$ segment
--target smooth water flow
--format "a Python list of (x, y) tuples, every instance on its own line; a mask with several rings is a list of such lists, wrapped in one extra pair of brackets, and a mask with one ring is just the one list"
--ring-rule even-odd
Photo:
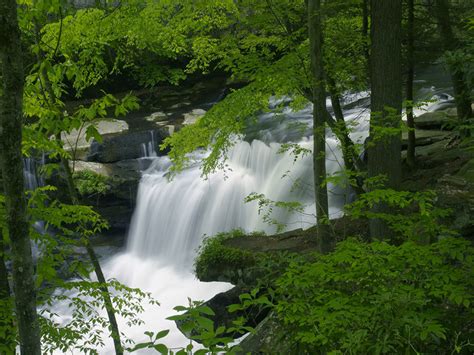
[(148, 158), (157, 157), (157, 153), (155, 147), (155, 133), (152, 129), (149, 133), (150, 133), (150, 139), (148, 142), (144, 143), (141, 144), (141, 157), (144, 158)]
[[(258, 127), (248, 131), (244, 140), (239, 140), (229, 154), (228, 168), (203, 179), (200, 170), (200, 163), (206, 152), (196, 153), (194, 157), (195, 164), (169, 181), (168, 172), (171, 163), (167, 157), (157, 157), (144, 173), (139, 188), (136, 208), (129, 233), (126, 251), (103, 262), (103, 267), (107, 278), (114, 278), (131, 287), (137, 287), (152, 294), (162, 305), (158, 308), (154, 307), (146, 308), (142, 318), (145, 322), (144, 326), (128, 328), (121, 319), (120, 330), (136, 341), (146, 340), (143, 332), (149, 330), (156, 332), (165, 329), (171, 329), (170, 334), (162, 341), (170, 347), (184, 346), (188, 341), (166, 317), (176, 313), (171, 309), (177, 305), (187, 305), (189, 297), (194, 300), (206, 300), (232, 286), (225, 283), (202, 283), (195, 279), (192, 272), (193, 261), (198, 247), (205, 236), (238, 228), (250, 231), (275, 232), (275, 226), (265, 224), (258, 212), (257, 202), (245, 203), (244, 198), (253, 192), (262, 193), (268, 198), (277, 201), (298, 201), (306, 207), (303, 214), (276, 210), (273, 217), (286, 224), (286, 229), (306, 228), (315, 222), (312, 182), (312, 161), (309, 155), (296, 161), (291, 153), (278, 153), (283, 142), (296, 142), (308, 149), (312, 148), (311, 126), (294, 128), (294, 123), (311, 124), (311, 106), (301, 111), (293, 112), (287, 107), (277, 120), (276, 113), (268, 113), (261, 116)], [(346, 96), (345, 116), (347, 120), (353, 127), (352, 139), (360, 143), (366, 138), (368, 130), (368, 92)], [(341, 170), (342, 160), (336, 139), (328, 133), (327, 146), (327, 168), (329, 175)], [(332, 217), (339, 216), (348, 192), (342, 187), (330, 186), (330, 212)], [(106, 338), (106, 344), (99, 354), (113, 354), (113, 344)], [(67, 321), (68, 310), (61, 305), (57, 305), (55, 312), (66, 315), (63, 320)], [(422, 95), (431, 96), (436, 93), (429, 90)], [(145, 354), (149, 352), (143, 351), (138, 354)]]
[(35, 190), (36, 188), (44, 186), (44, 180), (39, 171), (45, 164), (45, 155), (44, 152), (39, 160), (33, 157), (25, 157), (23, 160), (23, 168), (25, 183), (25, 190)]

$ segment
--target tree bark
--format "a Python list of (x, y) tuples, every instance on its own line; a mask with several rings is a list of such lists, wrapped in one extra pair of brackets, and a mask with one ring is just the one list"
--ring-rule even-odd
[(13, 0), (0, 0), (0, 57), (3, 80), (3, 94), (0, 100), (0, 157), (4, 189), (6, 200), (7, 224), (11, 244), (13, 267), (13, 289), (15, 296), (15, 307), (20, 340), (20, 350), (22, 355), (36, 355), (41, 353), (40, 340), (40, 334), (36, 306), (36, 293), (34, 281), (34, 271), (29, 232), (29, 226), (26, 214), (26, 200), (24, 192), (24, 182), (21, 146), (22, 142), (22, 105), (24, 81), (22, 59), (20, 36), (17, 17), (17, 3)]
[[(451, 63), (450, 68), (451, 76), (457, 111), (458, 117), (461, 124), (465, 124), (469, 118), (473, 117), (471, 93), (465, 79), (465, 75), (462, 69), (455, 64)], [(444, 51), (455, 51), (459, 46), (459, 42), (454, 35), (451, 24), (449, 0), (436, 0), (435, 13), (443, 43)], [(461, 130), (461, 135), (466, 136), (469, 134), (469, 130)]]
[(329, 225), (329, 221), (328, 194), (326, 182), (326, 168), (325, 135), (326, 121), (325, 116), (327, 111), (323, 63), (323, 52), (321, 14), (321, 0), (308, 0), (308, 25), (310, 45), (310, 57), (311, 63), (313, 110), (313, 161), (314, 183), (316, 211), (317, 216), (319, 248), (322, 253), (326, 253), (330, 251), (332, 247), (332, 240)]
[(368, 66), (369, 64), (369, 58), (370, 60), (369, 51), (369, 0), (362, 0), (362, 34), (364, 41), (364, 53), (366, 58), (367, 64)]
[(3, 349), (7, 354), (11, 353), (13, 354), (15, 350), (15, 326), (13, 322), (13, 313), (11, 292), (8, 277), (8, 272), (6, 267), (4, 238), (0, 229), (0, 326), (3, 330), (2, 335), (0, 335), (0, 353)]
[[(107, 283), (97, 256), (89, 240), (84, 239), (83, 242), (94, 269), (94, 271), (98, 280), (102, 297), (109, 321), (110, 325), (111, 336), (113, 340), (116, 355), (123, 355), (124, 351), (121, 343), (121, 339), (118, 325), (115, 314), (116, 314), (107, 285)], [(75, 186), (72, 173), (67, 159), (62, 156), (61, 163), (65, 176), (71, 200), (74, 205), (79, 205), (79, 200)], [(56, 139), (60, 139), (60, 135), (56, 135)]]
[[(95, 252), (88, 239), (84, 239), (83, 242), (93, 267), (100, 286), (101, 293), (104, 303), (104, 307), (107, 313), (110, 325), (111, 336), (113, 340), (116, 355), (123, 355), (123, 349), (118, 325), (115, 314), (116, 313), (111, 299), (106, 280), (99, 261)], [(73, 205), (79, 205), (79, 200), (77, 190), (74, 183), (72, 172), (69, 165), (69, 160), (65, 157), (61, 155), (61, 166), (62, 166), (71, 201)], [(47, 75), (45, 68), (43, 67), (40, 73), (40, 77), (44, 85), (43, 91), (45, 89), (44, 97), (49, 106), (53, 106), (57, 100), (57, 99)], [(38, 63), (40, 63), (44, 58), (44, 53), (40, 50), (37, 55)], [(40, 45), (39, 36), (39, 28), (38, 24), (35, 24), (37, 35), (36, 41), (38, 46)], [(55, 133), (55, 139), (61, 143), (61, 133)]]
[(406, 86), (406, 95), (407, 103), (406, 110), (408, 133), (407, 163), (410, 168), (414, 168), (416, 163), (415, 150), (416, 141), (414, 119), (413, 105), (414, 95), (413, 85), (414, 79), (414, 4), (414, 0), (408, 0), (408, 4), (407, 39), (407, 64), (408, 68)]
[[(370, 143), (368, 149), (368, 172), (369, 178), (383, 176), (386, 180), (384, 188), (398, 188), (401, 180), (401, 115), (402, 97), (401, 58), (401, 32), (402, 2), (393, 0), (373, 0), (371, 4), (371, 60), (370, 64), (371, 78), (371, 102)], [(371, 237), (377, 239), (384, 239), (391, 235), (388, 225), (380, 219), (371, 219), (370, 224)], [(382, 203), (373, 208), (375, 212), (386, 212), (386, 208)]]

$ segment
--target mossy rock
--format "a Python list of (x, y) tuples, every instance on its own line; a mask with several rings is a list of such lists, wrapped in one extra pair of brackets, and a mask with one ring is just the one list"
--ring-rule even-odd
[(418, 129), (430, 130), (433, 129), (445, 129), (452, 123), (453, 117), (448, 115), (448, 113), (444, 111), (435, 111), (433, 112), (427, 112), (415, 118), (415, 127)]
[(474, 159), (471, 159), (460, 169), (457, 175), (458, 176), (463, 178), (467, 181), (473, 184), (474, 184)]
[(294, 344), (285, 336), (285, 330), (278, 321), (277, 316), (273, 313), (271, 313), (256, 327), (254, 332), (250, 334), (239, 343), (240, 350), (238, 354), (296, 354), (299, 352), (294, 348)]
[[(447, 138), (450, 134), (450, 132), (438, 130), (419, 130), (415, 130), (416, 142), (415, 146), (424, 146), (432, 144), (443, 140)], [(408, 132), (403, 132), (402, 137), (402, 147), (405, 148), (408, 146)]]
[[(258, 258), (258, 253), (256, 253), (231, 247), (224, 245), (224, 241), (234, 238), (240, 237), (245, 235), (244, 231), (240, 230), (236, 230), (228, 233), (221, 233), (213, 237), (206, 238), (201, 246), (197, 257), (195, 261), (195, 273), (199, 280), (204, 281), (222, 281), (237, 284), (250, 278), (250, 275), (247, 275), (249, 269), (253, 267), (256, 263)], [(255, 234), (254, 239), (260, 236)]]

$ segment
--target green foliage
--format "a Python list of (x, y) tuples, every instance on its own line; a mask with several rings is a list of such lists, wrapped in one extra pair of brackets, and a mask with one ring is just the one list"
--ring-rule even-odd
[(248, 203), (256, 201), (258, 204), (258, 214), (262, 216), (263, 221), (268, 224), (276, 227), (276, 232), (278, 233), (283, 231), (287, 226), (286, 224), (281, 222), (273, 216), (274, 211), (277, 210), (289, 212), (294, 213), (305, 214), (304, 210), (304, 206), (299, 202), (295, 201), (274, 201), (268, 198), (263, 194), (253, 192), (245, 198), (245, 202)]
[(13, 326), (15, 319), (13, 309), (14, 311), (14, 301), (13, 297), (1, 297), (0, 300), (0, 354), (10, 354), (14, 353), (14, 350), (17, 345), (17, 340), (18, 334), (16, 334), (17, 330)]
[[(101, 284), (95, 281), (87, 280), (83, 281), (71, 281), (62, 284), (63, 292), (55, 292), (48, 300), (40, 312), (42, 317), (43, 351), (50, 354), (56, 349), (65, 353), (74, 350), (88, 354), (99, 354), (97, 348), (104, 344), (103, 337), (109, 336), (106, 331), (109, 327), (109, 321), (107, 317), (102, 316), (99, 311), (103, 309), (103, 292), (101, 288)], [(112, 295), (111, 299), (116, 315), (125, 318), (128, 327), (144, 324), (140, 317), (143, 312), (145, 302), (154, 305), (158, 304), (149, 294), (137, 289), (127, 287), (114, 280), (107, 281), (108, 292)], [(62, 304), (68, 307), (73, 318), (69, 321), (60, 322), (55, 315), (48, 309), (54, 304)], [(132, 344), (133, 340), (125, 338), (122, 334), (122, 342)]]
[(74, 173), (74, 179), (75, 185), (80, 195), (84, 196), (99, 195), (104, 195), (109, 191), (111, 187), (109, 183), (108, 184), (109, 179), (108, 177), (98, 174), (92, 171), (86, 170)]
[[(226, 233), (220, 233), (215, 236), (205, 238), (199, 249), (198, 255), (194, 261), (195, 272), (198, 278), (202, 280), (208, 279), (212, 279), (211, 275), (216, 272), (222, 273), (225, 270), (229, 270), (237, 274), (244, 268), (248, 268), (255, 264), (257, 255), (251, 252), (225, 246), (223, 242), (229, 239), (246, 235), (243, 230), (236, 230)], [(255, 233), (254, 236), (257, 237), (262, 234)]]
[(377, 354), (413, 353), (461, 353), (456, 350), (465, 346), (462, 353), (467, 353), (474, 348), (466, 343), (473, 337), (474, 307), (473, 284), (474, 250), (470, 243), (459, 239), (447, 238), (428, 246), (421, 246), (409, 241), (397, 247), (380, 241), (366, 244), (350, 239), (339, 244), (334, 253), (324, 256), (317, 255), (313, 262), (292, 262), (287, 271), (277, 282), (276, 292), (278, 299), (275, 309), (289, 339), (301, 353), (328, 353)]
[[(55, 187), (47, 186), (28, 192), (28, 213), (30, 220), (30, 235), (41, 252), (36, 264), (36, 282), (38, 289), (38, 301), (40, 308), (43, 352), (48, 353), (55, 351), (67, 352), (74, 350), (90, 354), (98, 354), (97, 347), (104, 343), (103, 338), (110, 336), (106, 331), (109, 326), (109, 318), (101, 316), (100, 311), (104, 307), (102, 285), (90, 279), (91, 266), (77, 254), (77, 249), (83, 247), (84, 241), (107, 228), (107, 223), (91, 207), (78, 205), (68, 205), (49, 198), (49, 193), (54, 192)], [(109, 280), (107, 284), (113, 305), (117, 315), (126, 319), (128, 327), (141, 324), (140, 314), (144, 311), (145, 301), (155, 306), (157, 303), (150, 295), (139, 290), (127, 287), (114, 280)], [(64, 304), (71, 312), (72, 318), (68, 321), (61, 320), (50, 310), (52, 305)], [(16, 331), (6, 314), (4, 322), (0, 323), (0, 334), (15, 334)], [(8, 234), (5, 228), (3, 196), (0, 195), (0, 226), (7, 238)], [(45, 225), (41, 231), (34, 227), (36, 221), (42, 221)], [(124, 339), (128, 343), (132, 343), (131, 339)], [(10, 312), (10, 318), (15, 315)], [(7, 311), (7, 307), (1, 309)]]
[[(226, 335), (226, 328), (223, 326), (215, 327), (214, 322), (207, 317), (215, 315), (214, 311), (200, 302), (194, 302), (189, 299), (189, 307), (179, 306), (174, 308), (176, 311), (185, 313), (168, 317), (167, 319), (179, 322), (181, 330), (186, 334), (190, 334), (190, 339), (200, 342), (205, 348), (192, 353), (205, 354), (217, 354), (223, 352), (230, 354), (235, 354), (237, 349), (232, 347), (233, 338)], [(190, 343), (191, 348), (186, 350), (192, 350), (194, 344)]]
[[(407, 191), (398, 191), (391, 189), (376, 189), (363, 194), (353, 203), (345, 207), (346, 213), (353, 218), (381, 219), (385, 221), (400, 240), (409, 240), (428, 243), (436, 240), (441, 236), (448, 236), (456, 233), (448, 229), (445, 225), (441, 223), (442, 219), (450, 215), (450, 211), (436, 206), (436, 194), (432, 191), (411, 192)], [(374, 210), (374, 206), (381, 204), (385, 206), (382, 210)]]
[[(238, 8), (238, 19), (231, 33), (224, 32), (216, 41), (206, 42), (206, 54), (213, 52), (216, 59), (215, 67), (224, 69), (237, 79), (243, 79), (250, 84), (227, 96), (224, 100), (217, 104), (193, 126), (186, 127), (166, 140), (163, 147), (169, 147), (175, 171), (181, 171), (189, 161), (189, 154), (198, 148), (211, 149), (210, 155), (204, 160), (202, 169), (205, 176), (216, 169), (224, 169), (229, 150), (247, 125), (251, 125), (257, 114), (268, 110), (268, 99), (272, 96), (290, 95), (297, 105), (310, 99), (309, 50), (306, 22), (306, 8), (303, 1), (291, 1), (279, 0), (261, 2), (243, 1)], [(364, 54), (366, 44), (360, 33), (361, 24), (359, 6), (354, 2), (338, 2), (336, 6), (329, 3), (325, 9), (326, 59), (325, 57), (326, 70), (338, 84), (331, 90), (340, 93), (349, 90), (357, 90), (365, 86), (365, 76), (366, 64)], [(215, 47), (214, 52), (208, 47)]]

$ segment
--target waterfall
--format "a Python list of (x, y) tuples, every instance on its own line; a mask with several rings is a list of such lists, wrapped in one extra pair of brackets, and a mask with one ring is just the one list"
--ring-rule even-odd
[(149, 131), (150, 135), (150, 139), (148, 142), (144, 143), (141, 144), (141, 153), (142, 153), (141, 157), (144, 158), (148, 158), (157, 157), (157, 154), (155, 146), (155, 133), (153, 130)]
[[(38, 172), (45, 164), (45, 153), (42, 153), (41, 158), (37, 159), (33, 157), (23, 157), (23, 164), (24, 184), (26, 191), (33, 191), (38, 188), (45, 186), (44, 177)], [(45, 225), (44, 221), (39, 220), (34, 223), (34, 228), (41, 234), (45, 233)], [(33, 255), (35, 259), (39, 256), (39, 251), (37, 245), (33, 243)]]
[[(311, 109), (309, 105), (303, 111), (293, 112), (288, 109), (283, 112), (285, 118), (282, 122), (274, 117), (278, 113), (268, 113), (261, 115), (259, 125), (261, 129), (248, 131), (245, 138), (238, 141), (229, 153), (227, 169), (210, 175), (206, 180), (201, 177), (200, 165), (207, 152), (196, 152), (193, 157), (194, 164), (176, 176), (170, 181), (168, 177), (171, 163), (168, 157), (157, 157), (143, 174), (139, 187), (136, 209), (133, 216), (126, 251), (103, 261), (103, 268), (107, 278), (114, 278), (127, 285), (151, 293), (160, 303), (160, 307), (146, 307), (142, 317), (146, 325), (128, 328), (123, 320), (119, 320), (122, 331), (136, 341), (146, 341), (145, 331), (171, 330), (163, 342), (172, 347), (184, 346), (188, 341), (166, 317), (175, 314), (173, 307), (188, 304), (188, 297), (194, 300), (206, 300), (218, 293), (228, 290), (232, 285), (220, 282), (200, 283), (193, 274), (192, 265), (198, 247), (205, 236), (238, 228), (248, 231), (260, 230), (269, 233), (275, 232), (275, 226), (264, 223), (256, 202), (245, 203), (244, 198), (253, 192), (262, 193), (268, 198), (275, 201), (297, 201), (304, 205), (304, 214), (276, 209), (273, 217), (286, 224), (286, 229), (306, 228), (315, 223), (311, 154), (296, 160), (291, 153), (278, 153), (283, 142), (296, 142), (310, 150), (312, 146), (311, 127), (293, 127), (293, 123), (308, 124), (312, 122)], [(347, 120), (357, 124), (352, 134), (353, 139), (363, 142), (367, 134), (368, 114), (365, 106), (346, 110)], [(327, 168), (330, 175), (340, 170), (342, 160), (337, 141), (328, 131), (327, 140)], [(333, 217), (337, 217), (345, 200), (345, 191), (340, 187), (330, 185), (330, 212)], [(54, 311), (64, 315), (64, 322), (70, 319), (66, 304), (57, 304)], [(113, 343), (105, 337), (106, 344), (99, 354), (113, 354)], [(361, 95), (356, 95), (353, 100), (359, 100)]]
[[(136, 341), (147, 341), (143, 331), (171, 330), (163, 342), (172, 347), (184, 346), (188, 341), (166, 317), (175, 314), (173, 307), (177, 305), (187, 305), (189, 297), (194, 300), (204, 300), (230, 288), (230, 284), (215, 282), (205, 283), (197, 281), (192, 272), (192, 265), (198, 247), (205, 236), (238, 228), (248, 231), (258, 230), (273, 233), (276, 227), (263, 223), (256, 202), (245, 203), (244, 198), (253, 192), (262, 193), (268, 198), (277, 201), (297, 201), (305, 206), (303, 214), (276, 209), (273, 216), (287, 225), (285, 229), (306, 228), (315, 222), (312, 183), (312, 159), (310, 155), (297, 160), (289, 153), (278, 153), (283, 142), (296, 142), (308, 149), (312, 148), (311, 125), (311, 105), (298, 112), (285, 108), (282, 113), (266, 113), (261, 115), (257, 127), (251, 127), (229, 152), (227, 169), (210, 175), (206, 180), (201, 177), (200, 165), (207, 152), (196, 152), (193, 157), (195, 163), (170, 181), (168, 177), (171, 163), (168, 157), (156, 157), (149, 168), (143, 174), (138, 191), (137, 206), (133, 216), (126, 251), (103, 261), (103, 269), (108, 279), (114, 278), (131, 287), (136, 287), (152, 294), (160, 303), (160, 308), (146, 308), (142, 318), (146, 325), (129, 328), (119, 319), (121, 330)], [(368, 93), (346, 95), (344, 113), (348, 123), (352, 128), (351, 139), (362, 144), (368, 134), (369, 110)], [(342, 160), (337, 139), (327, 132), (327, 168), (329, 175), (341, 170)], [(333, 218), (340, 215), (347, 191), (342, 187), (330, 185), (330, 213)], [(114, 354), (111, 340), (106, 338), (106, 344), (99, 354)], [(69, 311), (64, 305), (57, 305), (54, 312), (67, 315)], [(150, 151), (145, 144), (142, 151), (149, 156)], [(279, 103), (274, 99), (271, 105), (275, 106)], [(148, 354), (144, 351), (138, 354)], [(154, 147), (152, 134), (151, 142)]]
[(35, 190), (36, 188), (44, 186), (44, 179), (38, 171), (44, 166), (45, 162), (45, 155), (44, 152), (39, 160), (33, 157), (23, 157), (23, 168), (25, 184), (25, 190)]
[[(268, 145), (256, 139), (250, 143), (243, 141), (238, 142), (229, 154), (227, 171), (221, 171), (211, 175), (207, 180), (202, 179), (199, 163), (168, 182), (167, 158), (158, 158), (155, 162), (145, 173), (140, 184), (136, 208), (129, 235), (127, 251), (141, 258), (156, 258), (167, 264), (181, 266), (191, 264), (196, 250), (204, 235), (213, 235), (219, 232), (240, 228), (250, 232), (257, 230), (269, 233), (275, 232), (275, 227), (264, 223), (258, 212), (258, 202), (244, 203), (245, 198), (253, 192), (261, 193), (273, 201), (297, 201), (305, 205), (305, 214), (289, 213), (281, 210), (274, 213), (273, 217), (286, 224), (288, 229), (306, 228), (314, 224), (314, 194), (312, 190), (312, 157), (308, 155), (296, 161), (290, 153), (278, 154), (281, 144), (273, 143)], [(329, 140), (328, 149), (328, 173), (334, 173), (340, 169), (339, 159), (336, 155), (335, 140)], [(332, 186), (330, 196), (331, 214), (336, 217), (344, 200), (344, 193)], [(300, 142), (301, 147), (311, 149), (312, 143), (308, 138)]]

